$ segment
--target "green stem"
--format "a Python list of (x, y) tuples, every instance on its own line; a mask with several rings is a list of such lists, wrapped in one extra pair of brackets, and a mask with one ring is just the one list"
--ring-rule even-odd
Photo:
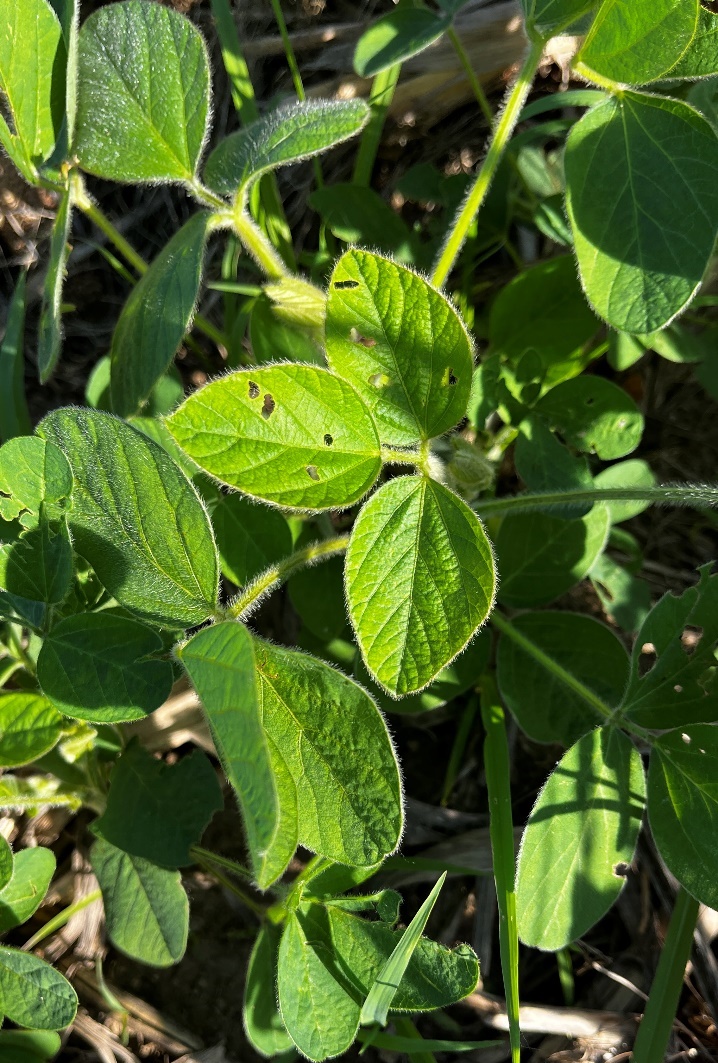
[(696, 922), (699, 910), (699, 902), (690, 896), (682, 886), (678, 892), (668, 931), (644, 1013), (639, 1027), (632, 1058), (633, 1063), (653, 1063), (664, 1059), (684, 979), (686, 966), (689, 961)]
[(252, 897), (248, 893), (220, 871), (210, 860), (196, 858), (198, 863), (203, 869), (209, 873), (224, 887), (235, 896), (261, 920), (264, 920), (266, 912), (266, 907)]
[(380, 142), (387, 113), (392, 101), (401, 70), (401, 64), (396, 64), (375, 76), (368, 101), (371, 111), (371, 116), (363, 132), (356, 158), (353, 180), (354, 184), (365, 186), (370, 184), (373, 169)]
[(261, 230), (243, 208), (239, 207), (235, 211), (233, 221), (235, 231), (248, 253), (253, 257), (261, 269), (270, 280), (279, 280), (288, 275), (288, 268)]
[(480, 516), (487, 517), (506, 512), (528, 512), (575, 504), (608, 502), (613, 501), (644, 501), (660, 505), (689, 506), (700, 508), (718, 506), (718, 485), (708, 484), (684, 485), (679, 484), (645, 488), (638, 487), (590, 489), (530, 494), (482, 500), (478, 500), (473, 507)]
[(512, 1063), (520, 1063), (520, 1012), (518, 967), (519, 961), (519, 946), (515, 886), (515, 858), (510, 780), (510, 762), (504, 715), (494, 677), (486, 673), (481, 680), (481, 712), (486, 736), (484, 746), (484, 765), (489, 802), (490, 828), (494, 874), (499, 912), (499, 933), (501, 961), (505, 990)]
[(103, 897), (100, 889), (96, 889), (64, 909), (51, 919), (22, 946), (23, 951), (31, 951), (36, 945), (67, 924), (72, 916)]
[(438, 287), (443, 287), (464, 243), (470, 227), (488, 192), (493, 178), (502, 159), (531, 87), (544, 47), (543, 42), (533, 42), (516, 81), (508, 95), (505, 106), (495, 127), (488, 150), (472, 188), (458, 212), (433, 271), (431, 282)]
[(198, 862), (213, 863), (231, 872), (248, 881), (253, 880), (250, 872), (242, 865), (231, 859), (203, 848), (198, 845), (193, 845), (190, 849), (190, 853)]
[(466, 75), (479, 106), (490, 127), (493, 123), (494, 116), (483, 88), (472, 66), (468, 55), (453, 25), (447, 30), (447, 35), (453, 46)]
[(251, 611), (266, 594), (285, 581), (295, 572), (308, 565), (331, 557), (346, 551), (350, 536), (347, 534), (311, 544), (297, 551), (282, 561), (266, 570), (251, 583), (230, 602), (226, 610), (226, 618), (242, 619)]

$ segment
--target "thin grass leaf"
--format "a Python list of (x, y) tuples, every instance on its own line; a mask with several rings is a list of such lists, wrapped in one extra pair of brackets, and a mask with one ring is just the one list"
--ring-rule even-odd
[(30, 433), (31, 425), (24, 390), (24, 360), (23, 356), (25, 308), (26, 274), (24, 271), (19, 278), (9, 306), (4, 337), (0, 349), (0, 442), (5, 442), (13, 437)]
[(363, 1044), (371, 1043), (372, 1047), (388, 1050), (412, 1057), (428, 1052), (447, 1052), (458, 1053), (481, 1050), (499, 1046), (503, 1044), (502, 1040), (480, 1041), (456, 1041), (440, 1039), (429, 1039), (400, 1036), (384, 1032), (360, 1030), (356, 1039)]

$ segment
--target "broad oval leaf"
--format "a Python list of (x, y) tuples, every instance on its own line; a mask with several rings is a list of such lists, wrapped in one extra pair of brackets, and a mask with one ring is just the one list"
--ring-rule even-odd
[(4, 933), (10, 929), (25, 922), (33, 915), (44, 899), (56, 868), (55, 856), (50, 849), (38, 846), (19, 851), (15, 856), (12, 878), (0, 891), (0, 933)]
[(154, 387), (169, 367), (180, 344), (192, 321), (202, 275), (206, 245), (211, 226), (211, 214), (199, 211), (172, 238), (159, 254), (131, 292), (118, 321), (112, 339), (111, 366), (111, 393), (113, 411), (124, 417), (132, 415), (147, 402)]
[(358, 134), (367, 122), (370, 113), (366, 103), (360, 99), (348, 100), (326, 100), (321, 99), (294, 103), (271, 112), (240, 131), (223, 139), (210, 155), (206, 163), (204, 177), (208, 185), (221, 194), (244, 197), (248, 189), (263, 173), (316, 155)]
[(96, 723), (120, 723), (143, 718), (162, 704), (169, 695), (174, 680), (170, 661), (151, 658), (163, 652), (163, 642), (156, 632), (136, 620), (108, 612), (70, 616), (56, 624), (44, 641), (37, 663), (39, 685), (54, 707), (67, 716)]
[(131, 958), (155, 967), (168, 967), (180, 961), (186, 949), (189, 919), (189, 905), (179, 872), (161, 868), (145, 859), (127, 854), (102, 839), (94, 843), (90, 855), (92, 866), (102, 891), (108, 935), (115, 946)]
[(556, 742), (569, 746), (600, 722), (601, 717), (580, 690), (584, 687), (614, 709), (621, 703), (628, 679), (629, 662), (625, 647), (611, 629), (591, 617), (569, 612), (543, 611), (523, 614), (511, 619), (511, 627), (518, 637), (501, 634), (497, 658), (497, 679), (502, 697), (525, 733), (537, 742)]
[(608, 512), (604, 506), (596, 505), (587, 515), (580, 519), (565, 520), (541, 513), (507, 515), (502, 521), (496, 541), (497, 565), (500, 577), (498, 593), (499, 600), (510, 607), (525, 607), (549, 604), (586, 576), (605, 546), (610, 526)]
[(272, 1057), (292, 1049), (293, 1043), (283, 1025), (276, 1001), (276, 988), (278, 952), (282, 929), (267, 920), (259, 930), (249, 961), (244, 993), (243, 1020), (245, 1032), (253, 1048), (262, 1056)]
[(83, 170), (112, 180), (128, 182), (171, 181), (192, 181), (206, 138), (210, 98), (210, 74), (205, 42), (189, 20), (172, 9), (144, 0), (130, 0), (100, 8), (84, 22), (79, 35), (78, 69), (79, 85), (74, 149)]
[(246, 494), (281, 506), (316, 510), (345, 507), (360, 499), (375, 482), (381, 467), (380, 447), (375, 424), (366, 406), (350, 384), (320, 367), (289, 363), (240, 371), (213, 382), (191, 396), (166, 422), (175, 441), (202, 469)]
[[(595, 489), (602, 490), (610, 488), (618, 488), (623, 489), (635, 487), (644, 489), (656, 486), (656, 479), (649, 465), (641, 459), (632, 459), (627, 461), (619, 462), (604, 469), (594, 478)], [(605, 503), (608, 510), (611, 525), (621, 523), (641, 513), (651, 505), (646, 499), (634, 501), (630, 500), (609, 501)]]
[(332, 369), (354, 385), (375, 416), (382, 442), (401, 445), (432, 438), (450, 430), (465, 414), (471, 387), (473, 356), (471, 340), (453, 304), (419, 275), (385, 257), (353, 248), (340, 257), (329, 282), (326, 325), (327, 360)]
[(401, 7), (378, 19), (362, 35), (357, 43), (354, 55), (354, 70), (360, 77), (371, 78), (395, 64), (401, 63), (419, 53), (439, 39), (451, 25), (451, 16), (437, 14), (425, 7)]
[(0, 998), (4, 1015), (13, 1022), (25, 1027), (46, 1030), (59, 1030), (69, 1025), (75, 1018), (78, 1001), (74, 990), (66, 978), (44, 961), (32, 954), (0, 945)]
[(517, 912), (519, 935), (525, 944), (555, 952), (584, 934), (609, 910), (626, 882), (623, 866), (631, 864), (642, 820), (645, 798), (645, 781), (641, 757), (628, 738), (615, 728), (602, 728), (585, 735), (563, 757), (541, 791), (525, 828), (519, 856), (517, 878)]
[(652, 834), (659, 851), (669, 869), (692, 896), (712, 908), (718, 908), (718, 748), (718, 731), (711, 725), (695, 725), (682, 731), (674, 730), (660, 736), (653, 744), (648, 776), (648, 815)]
[(19, 766), (31, 763), (53, 748), (63, 733), (65, 721), (47, 699), (35, 693), (11, 692), (0, 695), (0, 766), (6, 768)]
[(671, 70), (689, 46), (697, 28), (699, 5), (698, 0), (651, 0), (647, 3), (618, 0), (603, 0), (584, 43), (576, 58), (580, 71), (590, 78), (591, 72), (623, 84), (640, 85), (656, 80)]
[(43, 288), (38, 334), (38, 365), (41, 383), (46, 383), (52, 374), (59, 357), (62, 337), (61, 303), (69, 248), (68, 241), (70, 236), (72, 203), (70, 191), (64, 191), (60, 198), (52, 231), (47, 267)]
[(718, 164), (718, 139), (710, 123), (684, 102), (625, 91), (590, 110), (570, 132), (565, 150), (566, 202), (584, 289), (593, 307), (614, 329), (643, 334), (664, 327), (684, 308), (696, 292), (712, 252), (718, 221), (718, 187), (714, 179)]
[(254, 504), (240, 495), (223, 495), (212, 511), (212, 517), (223, 574), (238, 586), (244, 585), (272, 565), (286, 557), (292, 552), (292, 539), (289, 526), (284, 516), (276, 510)]
[(41, 434), (66, 452), (75, 480), (70, 526), (77, 552), (91, 564), (105, 588), (123, 605), (168, 626), (200, 624), (215, 611), (218, 589), (218, 561), (209, 518), (195, 489), (164, 450), (141, 433), (107, 413), (85, 409), (65, 408), (49, 414), (38, 427)]
[(562, 436), (568, 444), (583, 452), (595, 453), (604, 460), (612, 460), (629, 454), (638, 446), (643, 432), (644, 420), (632, 398), (621, 388), (609, 380), (596, 376), (581, 376), (563, 382), (550, 390), (536, 405), (536, 409)]
[(420, 476), (404, 476), (388, 482), (364, 505), (354, 526), (346, 559), (346, 586), (349, 611), (363, 658), (370, 672), (391, 695), (399, 697), (426, 687), (465, 647), (489, 615), (494, 599), (496, 578), (492, 550), (481, 523), (465, 503), (441, 484)]

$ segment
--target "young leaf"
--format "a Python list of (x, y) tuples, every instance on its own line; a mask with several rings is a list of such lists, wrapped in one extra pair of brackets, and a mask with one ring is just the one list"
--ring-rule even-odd
[(473, 363), (471, 340), (453, 304), (420, 276), (388, 259), (366, 251), (351, 249), (339, 259), (329, 283), (326, 326), (327, 359), (331, 369), (352, 383), (376, 417), (382, 442), (400, 445), (433, 438), (446, 432), (464, 416), (470, 392)]
[(264, 173), (316, 155), (358, 134), (366, 123), (370, 111), (362, 99), (346, 100), (319, 100), (295, 103), (271, 112), (244, 129), (223, 139), (207, 159), (204, 176), (206, 183), (218, 193), (245, 199), (250, 186)]
[[(593, 486), (593, 479), (589, 471), (586, 459), (575, 457), (555, 437), (539, 415), (528, 415), (521, 423), (514, 453), (516, 470), (530, 492), (551, 492), (565, 490), (590, 490)], [(592, 508), (590, 502), (579, 505), (559, 507), (553, 511), (554, 515), (563, 519), (570, 519), (583, 516)]]
[(96, 723), (115, 724), (143, 718), (162, 704), (169, 695), (173, 680), (172, 667), (169, 661), (151, 658), (163, 652), (163, 641), (155, 631), (134, 619), (106, 612), (73, 615), (55, 624), (43, 643), (37, 662), (38, 679), (44, 693), (56, 708), (67, 716)]
[(680, 101), (626, 91), (590, 110), (573, 128), (567, 140), (565, 159), (568, 212), (584, 289), (595, 310), (613, 327), (624, 332), (646, 333), (663, 327), (685, 307), (695, 293), (712, 252), (718, 221), (718, 187), (713, 179), (718, 163), (718, 139), (711, 125), (693, 109)]
[(581, 376), (564, 382), (551, 389), (536, 405), (536, 409), (562, 436), (568, 444), (583, 452), (595, 453), (604, 460), (620, 458), (633, 451), (639, 444), (643, 431), (644, 421), (634, 402), (625, 391), (610, 381), (598, 376)]
[(223, 482), (251, 496), (282, 506), (317, 510), (349, 506), (363, 496), (375, 482), (381, 467), (380, 446), (373, 418), (351, 385), (322, 368), (288, 363), (238, 372), (215, 381), (191, 396), (166, 422), (174, 439), (200, 467)]
[(710, 907), (718, 908), (718, 754), (718, 733), (712, 725), (697, 725), (686, 728), (684, 732), (674, 730), (661, 735), (653, 744), (648, 777), (648, 816), (655, 843), (668, 868), (691, 895)]
[(70, 495), (74, 486), (71, 468), (61, 449), (49, 442), (35, 436), (20, 436), (9, 441), (0, 448), (0, 517), (9, 522), (19, 516), (22, 524), (29, 527), (36, 523), (43, 503), (49, 508), (56, 503), (63, 503)]
[(125, 750), (113, 768), (106, 808), (102, 816), (95, 821), (92, 829), (95, 834), (127, 854), (145, 859), (166, 868), (175, 869), (192, 863), (191, 846), (198, 843), (213, 815), (223, 807), (222, 794), (214, 771), (206, 755), (197, 749), (172, 766), (156, 759), (134, 740)]
[(590, 617), (568, 612), (543, 611), (522, 614), (512, 619), (511, 626), (521, 640), (502, 634), (498, 647), (497, 678), (502, 697), (524, 732), (537, 742), (556, 742), (568, 747), (601, 721), (601, 717), (581, 692), (581, 686), (613, 708), (620, 704), (628, 680), (629, 662), (625, 648), (612, 630)]
[(62, 337), (61, 304), (66, 265), (69, 252), (68, 242), (70, 230), (72, 201), (69, 191), (65, 191), (60, 198), (52, 232), (47, 270), (44, 281), (38, 333), (38, 364), (41, 383), (46, 383), (52, 374), (59, 356)]
[(282, 929), (267, 920), (259, 931), (250, 957), (244, 991), (243, 1022), (246, 1035), (253, 1048), (262, 1056), (273, 1057), (292, 1048), (293, 1044), (283, 1025), (276, 1002), (276, 986), (278, 951)]
[(166, 870), (142, 858), (128, 855), (102, 839), (94, 843), (90, 855), (92, 866), (102, 891), (108, 935), (115, 946), (131, 958), (155, 967), (168, 967), (180, 961), (186, 949), (189, 919), (188, 898), (182, 885), (179, 871)]
[(30, 953), (0, 946), (0, 1009), (7, 1019), (21, 1026), (45, 1030), (59, 1030), (71, 1024), (75, 1017), (78, 1001), (74, 990), (66, 978), (44, 961)]
[(584, 934), (610, 909), (626, 881), (620, 865), (631, 863), (640, 829), (645, 798), (645, 779), (640, 755), (623, 733), (613, 728), (602, 728), (585, 735), (564, 755), (540, 793), (526, 827), (519, 856), (517, 886), (517, 911), (520, 937), (525, 944), (555, 952)]
[(718, 18), (714, 12), (700, 5), (697, 31), (690, 44), (675, 66), (671, 68), (666, 76), (671, 79), (692, 79), (712, 77), (718, 74)]
[[(718, 721), (718, 676), (715, 653), (718, 642), (718, 574), (710, 575), (710, 565), (702, 568), (698, 585), (687, 589), (679, 598), (668, 592), (654, 607), (642, 625), (634, 645), (631, 666), (631, 676), (622, 707), (623, 714), (641, 726), (660, 729), (696, 723), (712, 723)], [(655, 657), (647, 672), (643, 666), (642, 655), (645, 644), (654, 646)], [(691, 642), (686, 638), (686, 628), (699, 628), (700, 638)]]
[(439, 39), (451, 24), (451, 16), (437, 14), (423, 6), (399, 8), (380, 18), (364, 32), (357, 43), (354, 55), (354, 70), (360, 77), (371, 78), (397, 63), (401, 63), (419, 53)]
[(77, 552), (91, 564), (105, 588), (124, 606), (170, 626), (199, 624), (215, 611), (218, 589), (218, 563), (210, 523), (196, 490), (163, 449), (136, 430), (108, 414), (87, 409), (64, 408), (48, 415), (38, 428), (42, 436), (63, 449), (72, 466), (75, 482), (70, 526)]
[(51, 850), (39, 846), (19, 851), (15, 856), (12, 878), (0, 891), (0, 933), (4, 933), (28, 920), (41, 904), (46, 894), (56, 868), (56, 860)]
[(215, 531), (223, 574), (238, 586), (243, 586), (266, 569), (290, 554), (292, 550), (291, 532), (284, 516), (277, 511), (264, 506), (255, 505), (240, 495), (222, 495), (219, 502), (212, 512), (212, 521)]
[(604, 506), (596, 506), (582, 519), (565, 520), (541, 513), (507, 515), (502, 521), (496, 541), (497, 565), (500, 576), (499, 600), (511, 607), (526, 607), (550, 603), (586, 576), (605, 546), (609, 529), (608, 512)]
[(147, 402), (153, 389), (168, 369), (181, 342), (191, 323), (197, 301), (211, 219), (208, 212), (198, 212), (172, 237), (131, 292), (118, 321), (112, 340), (111, 394), (113, 411), (124, 417), (132, 415)]
[(341, 182), (315, 190), (310, 197), (310, 203), (336, 238), (348, 244), (376, 248), (409, 265), (414, 264), (417, 258), (417, 250), (412, 233), (404, 221), (377, 192), (370, 188), (347, 182)]
[[(176, 366), (172, 365), (168, 371), (158, 379), (151, 391), (143, 410), (143, 416), (130, 418), (134, 426), (144, 430), (143, 423), (167, 414), (184, 399), (184, 386)], [(95, 409), (112, 412), (112, 404), (110, 387), (111, 365), (111, 357), (107, 355), (99, 359), (90, 374), (85, 389), (85, 404)], [(146, 431), (150, 438), (154, 438), (151, 431)]]
[(349, 611), (363, 658), (370, 672), (391, 695), (400, 696), (425, 688), (464, 648), (484, 622), (493, 605), (496, 578), (491, 547), (481, 524), (466, 504), (441, 484), (420, 476), (404, 476), (387, 482), (362, 509), (354, 526), (346, 559), (346, 586)]
[(622, 0), (603, 0), (584, 43), (576, 58), (580, 71), (590, 78), (592, 70), (606, 78), (625, 84), (642, 85), (657, 79), (671, 70), (689, 46), (697, 27), (699, 5), (698, 0), (651, 0), (647, 2), (626, 3)]
[[(594, 479), (595, 488), (601, 490), (614, 487), (621, 488), (635, 487), (648, 488), (656, 486), (656, 478), (647, 463), (640, 459), (632, 459), (627, 461), (619, 462), (601, 471)], [(643, 500), (633, 501), (629, 500), (623, 501), (617, 500), (607, 502), (606, 507), (609, 513), (609, 518), (612, 525), (621, 523), (641, 513), (650, 506), (650, 502)]]
[(0, 766), (6, 769), (31, 763), (53, 748), (63, 733), (65, 722), (48, 700), (38, 694), (14, 691), (0, 694)]
[(27, 272), (23, 271), (20, 275), (16, 285), (8, 308), (3, 339), (0, 345), (0, 441), (4, 442), (14, 437), (30, 433), (32, 429), (25, 395), (24, 380), (24, 360), (23, 355), (24, 339), (26, 283)]
[(79, 85), (74, 149), (83, 170), (111, 180), (130, 182), (163, 181), (192, 182), (206, 138), (210, 97), (210, 74), (205, 42), (190, 21), (174, 10), (143, 0), (103, 6), (85, 21), (80, 31), (78, 61)]

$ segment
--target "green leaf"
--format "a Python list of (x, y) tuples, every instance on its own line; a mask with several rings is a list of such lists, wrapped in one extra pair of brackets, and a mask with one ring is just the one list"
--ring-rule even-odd
[(43, 516), (36, 527), (24, 530), (15, 538), (0, 545), (0, 587), (16, 598), (57, 605), (64, 599), (70, 587), (73, 574), (72, 550), (65, 520), (49, 523)]
[(103, 585), (123, 605), (168, 626), (200, 624), (215, 611), (218, 589), (218, 563), (210, 523), (196, 490), (163, 449), (136, 430), (108, 414), (87, 409), (64, 408), (48, 415), (38, 428), (42, 435), (64, 450), (72, 466), (75, 482), (70, 524), (76, 551), (91, 564)]
[(103, 7), (85, 21), (79, 34), (79, 87), (74, 148), (82, 168), (101, 177), (124, 182), (192, 181), (206, 139), (210, 99), (210, 74), (205, 42), (190, 21), (174, 10), (142, 0)]
[(15, 128), (13, 146), (30, 168), (37, 167), (51, 155), (61, 126), (64, 110), (64, 76), (65, 50), (60, 24), (54, 12), (46, 0), (0, 0), (0, 88), (7, 98)]
[(598, 0), (520, 0), (526, 17), (527, 29), (531, 36), (536, 36), (546, 40), (574, 22), (597, 5)]
[(222, 570), (225, 576), (238, 586), (243, 586), (266, 569), (289, 555), (292, 551), (292, 541), (290, 529), (284, 516), (276, 510), (254, 504), (240, 495), (222, 495), (219, 502), (212, 512), (212, 521), (215, 531)]
[(385, 201), (380, 195), (371, 188), (346, 182), (340, 182), (314, 191), (310, 197), (310, 203), (336, 238), (350, 245), (376, 248), (409, 265), (415, 263), (417, 256), (413, 235), (404, 221)]
[(43, 901), (51, 882), (56, 866), (55, 856), (50, 849), (39, 846), (18, 851), (14, 859), (14, 868), (11, 880), (0, 891), (0, 934), (26, 922), (34, 913)]
[(547, 604), (554, 600), (586, 576), (605, 546), (609, 529), (608, 513), (605, 507), (598, 505), (581, 519), (566, 520), (540, 513), (508, 515), (503, 519), (495, 543), (499, 576), (499, 600), (511, 607), (524, 607)]
[(712, 252), (718, 221), (718, 187), (713, 177), (718, 167), (718, 140), (712, 126), (686, 103), (627, 91), (590, 110), (573, 128), (566, 143), (565, 161), (568, 212), (584, 289), (595, 310), (613, 327), (624, 332), (647, 333), (663, 327), (685, 307), (697, 290)]
[(142, 858), (125, 853), (102, 839), (94, 843), (90, 855), (92, 866), (102, 891), (108, 935), (114, 946), (130, 957), (154, 967), (168, 967), (180, 961), (186, 949), (189, 919), (189, 908), (187, 896), (182, 885), (179, 871), (166, 870)]
[(641, 627), (651, 609), (651, 587), (646, 581), (633, 575), (605, 553), (599, 557), (589, 573), (593, 585), (607, 615), (625, 632), (634, 633)]
[[(167, 373), (160, 378), (153, 387), (143, 411), (143, 417), (130, 419), (134, 426), (144, 430), (140, 423), (167, 414), (184, 399), (184, 386), (176, 366), (172, 365)], [(111, 413), (112, 405), (110, 388), (111, 358), (107, 355), (99, 359), (89, 376), (85, 389), (85, 405)], [(152, 432), (144, 432), (152, 437)]]
[(324, 365), (324, 358), (319, 345), (308, 330), (290, 321), (284, 320), (276, 312), (274, 305), (265, 294), (256, 299), (251, 311), (249, 331), (253, 357), (257, 364), (273, 363), (282, 360)]
[[(533, 492), (551, 492), (565, 490), (590, 490), (593, 486), (593, 479), (589, 471), (586, 459), (575, 457), (556, 438), (539, 416), (530, 415), (521, 422), (514, 454), (516, 470), (528, 489)], [(566, 519), (583, 516), (591, 509), (591, 503), (585, 503), (578, 506), (564, 506), (554, 510), (554, 515)]]
[(78, 811), (83, 802), (82, 797), (72, 785), (65, 786), (54, 776), (35, 774), (21, 777), (6, 774), (0, 780), (0, 807), (10, 810), (34, 815), (43, 807), (62, 807), (74, 812)]
[[(0, 448), (0, 517), (9, 522), (25, 511), (34, 518), (38, 516), (43, 503), (49, 506), (55, 503), (63, 503), (70, 495), (74, 486), (71, 468), (61, 449), (53, 444), (35, 436), (20, 436), (9, 441)], [(21, 523), (31, 526), (36, 520), (27, 520), (22, 516)]]
[(187, 221), (157, 256), (131, 292), (113, 333), (111, 359), (111, 384), (112, 406), (115, 412), (124, 417), (134, 414), (148, 402), (153, 389), (168, 369), (193, 318), (201, 280), (207, 241), (211, 226), (211, 214), (201, 211)]
[(0, 441), (4, 442), (14, 437), (30, 433), (32, 429), (25, 395), (24, 378), (24, 337), (26, 285), (27, 271), (22, 271), (19, 277), (8, 308), (3, 339), (0, 345)]
[(283, 1025), (276, 1002), (277, 959), (281, 933), (281, 928), (267, 921), (260, 928), (250, 957), (244, 991), (243, 1020), (245, 1032), (252, 1047), (262, 1056), (273, 1057), (292, 1048), (293, 1044)]
[[(653, 729), (661, 729), (695, 723), (710, 723), (718, 721), (718, 672), (715, 653), (718, 642), (718, 574), (710, 575), (709, 566), (702, 568), (698, 585), (687, 589), (680, 597), (667, 592), (655, 606), (641, 627), (633, 648), (631, 675), (622, 708), (625, 715), (639, 725)], [(700, 629), (701, 635), (697, 643), (687, 640), (685, 633), (687, 627)], [(654, 649), (649, 660), (650, 667), (646, 671), (641, 649), (649, 643)]]
[(367, 122), (370, 111), (363, 100), (324, 100), (320, 99), (295, 103), (271, 112), (240, 131), (224, 138), (207, 159), (204, 176), (206, 183), (218, 193), (245, 198), (249, 187), (265, 172), (317, 155), (358, 134)]
[(618, 372), (623, 372), (637, 363), (645, 353), (645, 348), (637, 336), (628, 333), (611, 331), (609, 337), (609, 349), (607, 353), (607, 359), (611, 367)]
[(169, 695), (174, 680), (170, 661), (151, 658), (163, 652), (163, 641), (156, 632), (135, 620), (108, 612), (70, 616), (56, 624), (44, 641), (37, 663), (39, 681), (44, 693), (58, 710), (68, 716), (96, 723), (115, 724), (143, 718), (162, 704)]
[(648, 776), (648, 815), (652, 834), (659, 852), (669, 869), (692, 896), (712, 908), (718, 908), (718, 752), (718, 733), (713, 726), (698, 725), (662, 734), (653, 744)]
[(601, 718), (571, 681), (576, 681), (611, 707), (617, 707), (621, 701), (628, 681), (629, 663), (625, 648), (613, 631), (591, 617), (569, 612), (543, 611), (525, 613), (513, 618), (510, 625), (521, 637), (524, 644), (502, 633), (497, 654), (497, 679), (502, 697), (524, 732), (535, 742), (558, 742), (568, 747), (599, 723)]
[[(350, 639), (343, 582), (344, 557), (332, 557), (316, 567), (306, 567), (295, 574), (287, 581), (287, 590), (293, 606), (303, 623), (304, 627), (324, 643), (345, 635)], [(308, 536), (308, 542), (312, 541), (315, 536)], [(300, 539), (297, 546), (304, 545)]]
[(642, 85), (657, 79), (672, 69), (689, 45), (697, 29), (699, 5), (698, 0), (652, 0), (648, 3), (627, 3), (623, 0), (603, 0), (584, 43), (576, 58), (580, 71), (589, 78), (594, 71), (602, 78), (607, 78), (623, 84)]
[(644, 420), (635, 403), (626, 392), (613, 382), (597, 376), (586, 375), (563, 382), (550, 390), (537, 404), (536, 411), (548, 420), (553, 428), (558, 431), (568, 444), (583, 452), (596, 454), (604, 460), (620, 458), (631, 452), (638, 446), (643, 432)]
[(326, 325), (327, 358), (330, 368), (354, 385), (376, 417), (382, 442), (401, 445), (432, 438), (446, 432), (464, 416), (470, 392), (473, 367), (472, 342), (453, 304), (425, 280), (407, 268), (371, 252), (351, 249), (339, 259), (329, 283)]
[(142, 858), (163, 867), (174, 869), (192, 864), (191, 846), (199, 842), (213, 815), (223, 807), (222, 793), (214, 771), (206, 755), (197, 749), (173, 766), (156, 759), (134, 740), (124, 751), (113, 768), (105, 812), (93, 824), (93, 833), (129, 855)]
[(12, 877), (14, 865), (14, 859), (12, 849), (4, 836), (0, 835), (0, 890), (4, 889)]
[(362, 35), (357, 43), (353, 62), (355, 73), (364, 78), (370, 78), (396, 64), (401, 63), (419, 53), (439, 39), (451, 24), (451, 16), (437, 14), (423, 6), (400, 8), (378, 19)]
[(0, 694), (0, 766), (6, 769), (31, 763), (53, 748), (63, 733), (65, 721), (47, 699), (35, 693), (11, 692)]
[(66, 191), (61, 195), (52, 231), (47, 269), (44, 282), (38, 333), (38, 364), (41, 383), (46, 383), (52, 374), (59, 357), (62, 338), (61, 306), (65, 272), (69, 250), (68, 242), (70, 231), (72, 202), (70, 192)]
[(370, 672), (391, 695), (400, 696), (425, 688), (464, 648), (484, 622), (493, 605), (496, 578), (491, 547), (480, 522), (465, 503), (441, 484), (419, 476), (404, 476), (387, 482), (362, 509), (354, 526), (346, 559), (346, 588), (350, 616), (364, 660)]
[(599, 323), (587, 303), (580, 286), (573, 257), (564, 255), (539, 263), (520, 273), (503, 288), (492, 304), (489, 319), (489, 339), (492, 351), (500, 355), (510, 367), (515, 368), (527, 350), (538, 354), (542, 368), (542, 390), (546, 390), (558, 383), (580, 373), (593, 356), (589, 342), (596, 333)]
[(642, 819), (645, 796), (645, 783), (641, 756), (620, 730), (602, 728), (585, 735), (563, 756), (539, 795), (524, 832), (518, 863), (517, 892), (517, 912), (520, 937), (525, 944), (554, 952), (585, 934), (611, 908), (626, 881), (623, 866), (632, 862)]
[(666, 76), (671, 79), (691, 79), (711, 77), (718, 74), (718, 18), (714, 12), (700, 5), (697, 31), (690, 44), (675, 66), (671, 68)]
[(317, 510), (345, 507), (360, 499), (375, 482), (381, 467), (380, 446), (372, 416), (351, 385), (326, 370), (316, 367), (289, 363), (245, 370), (225, 376), (192, 395), (166, 422), (175, 440), (202, 469), (245, 494), (282, 506)]
[(0, 1030), (0, 1062), (5, 1063), (46, 1063), (56, 1057), (60, 1050), (62, 1042), (58, 1034), (47, 1031), (31, 1031), (9, 1030)]
[(31, 954), (0, 945), (0, 1011), (11, 1021), (21, 1026), (45, 1030), (59, 1030), (71, 1024), (75, 1017), (78, 1001), (74, 990), (66, 978), (44, 961)]
[[(656, 479), (649, 465), (641, 459), (633, 459), (615, 464), (601, 471), (594, 479), (594, 485), (596, 489), (639, 487), (643, 489), (656, 486)], [(617, 501), (606, 502), (611, 524), (617, 524), (630, 519), (644, 511), (650, 506), (650, 502), (644, 500), (630, 501)]]

